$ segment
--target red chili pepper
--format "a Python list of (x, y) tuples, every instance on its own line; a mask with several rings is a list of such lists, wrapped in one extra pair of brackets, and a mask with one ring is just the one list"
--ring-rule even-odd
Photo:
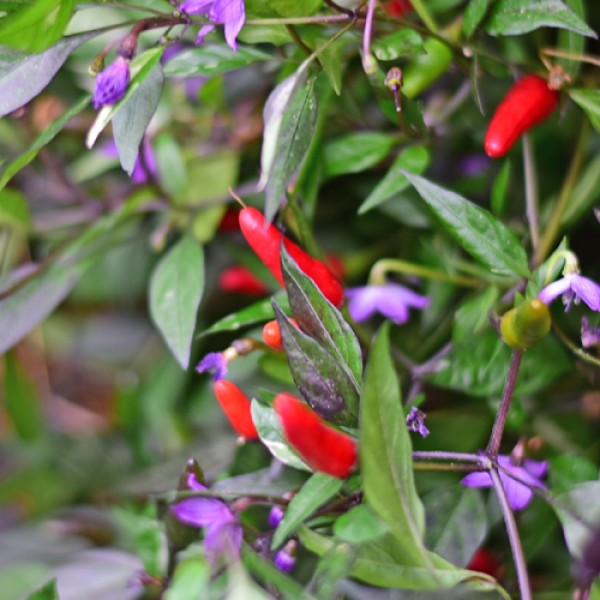
[(252, 207), (246, 207), (240, 211), (239, 220), (241, 231), (251, 247), (283, 287), (284, 284), (280, 261), (280, 247), (283, 240), (286, 249), (304, 273), (310, 277), (323, 294), (327, 298), (336, 306), (340, 306), (343, 301), (343, 288), (340, 282), (322, 262), (309, 255), (297, 245), (286, 237), (273, 225), (266, 222), (263, 213)]
[(286, 393), (281, 393), (274, 398), (274, 409), (279, 416), (287, 439), (306, 463), (316, 471), (322, 472), (340, 478), (348, 477), (356, 465), (357, 459), (357, 445), (354, 439), (326, 424), (312, 409), (295, 397)]
[(214, 382), (214, 392), (225, 414), (234, 430), (242, 437), (246, 439), (257, 439), (259, 436), (256, 428), (253, 422), (250, 409), (251, 403), (247, 396), (234, 384), (226, 380), (222, 379)]
[(535, 75), (528, 75), (516, 82), (510, 89), (496, 110), (487, 130), (484, 143), (485, 152), (492, 158), (500, 157), (506, 154), (521, 135), (548, 117), (558, 105), (559, 96), (558, 92), (549, 88), (545, 80)]
[(239, 230), (239, 210), (232, 208), (228, 208), (224, 214), (218, 227), (219, 231), (231, 232)]
[(230, 267), (221, 273), (218, 280), (218, 287), (223, 291), (231, 293), (237, 293), (260, 296), (268, 294), (269, 290), (267, 286), (246, 267), (240, 265)]
[[(270, 347), (275, 350), (281, 351), (284, 349), (283, 346), (281, 333), (278, 322), (275, 319), (266, 323), (263, 329), (262, 334), (264, 342)], [(290, 319), (290, 322), (298, 329), (298, 322), (294, 319)]]
[(413, 8), (410, 0), (392, 0), (384, 6), (385, 12), (391, 16), (398, 17), (402, 17), (411, 12)]
[(479, 548), (475, 553), (467, 566), (467, 569), (487, 574), (498, 580), (503, 575), (504, 567), (490, 551), (485, 548)]

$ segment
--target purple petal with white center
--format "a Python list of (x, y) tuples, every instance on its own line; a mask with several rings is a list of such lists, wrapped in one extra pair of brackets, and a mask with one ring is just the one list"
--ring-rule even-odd
[(365, 286), (367, 287), (351, 288), (346, 290), (346, 295), (349, 300), (348, 310), (353, 320), (359, 323), (369, 319), (378, 311), (378, 295), (375, 286)]
[(581, 300), (591, 309), (595, 311), (600, 311), (600, 286), (593, 281), (585, 277), (573, 273), (570, 278), (570, 287)]
[(172, 505), (171, 510), (177, 519), (184, 524), (194, 527), (206, 527), (226, 523), (233, 520), (233, 516), (227, 505), (222, 501), (215, 498), (205, 497), (186, 498), (185, 499)]
[(542, 289), (538, 295), (538, 298), (547, 305), (557, 298), (567, 292), (570, 288), (570, 282), (569, 278), (565, 277), (550, 284)]

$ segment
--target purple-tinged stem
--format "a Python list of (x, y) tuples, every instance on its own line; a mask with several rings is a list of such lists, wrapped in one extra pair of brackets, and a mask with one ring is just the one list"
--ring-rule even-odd
[(516, 570), (519, 588), (521, 596), (521, 600), (531, 600), (532, 598), (527, 568), (516, 523), (497, 469), (493, 466), (489, 471), (495, 492), (499, 501), (505, 523), (507, 533), (512, 552)]
[(362, 60), (363, 64), (363, 68), (368, 75), (372, 73), (377, 69), (375, 60), (371, 52), (371, 44), (373, 25), (374, 15), (376, 4), (376, 0), (369, 0), (367, 9), (366, 18), (363, 36), (363, 55)]

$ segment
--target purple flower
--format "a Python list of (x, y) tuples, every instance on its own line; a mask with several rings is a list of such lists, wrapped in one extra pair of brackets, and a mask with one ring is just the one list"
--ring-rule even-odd
[(577, 303), (581, 300), (590, 308), (595, 311), (600, 311), (600, 286), (593, 281), (576, 273), (568, 273), (562, 278), (544, 287), (538, 295), (539, 299), (548, 304), (559, 296), (562, 296), (563, 302), (566, 306), (566, 312), (570, 309), (572, 303)]
[(268, 518), (268, 523), (271, 528), (276, 528), (279, 524), (283, 518), (284, 512), (282, 508), (276, 505), (271, 508)]
[(413, 406), (410, 411), (406, 418), (406, 425), (408, 429), (414, 432), (418, 432), (423, 438), (427, 437), (430, 433), (425, 424), (426, 413)]
[[(211, 561), (215, 562), (219, 556), (235, 557), (239, 555), (242, 539), (242, 530), (235, 516), (224, 501), (211, 497), (191, 497), (171, 505), (171, 511), (180, 522), (193, 527), (205, 529), (204, 546)], [(194, 491), (202, 491), (208, 489), (198, 482), (194, 474), (190, 473), (187, 478), (187, 489)]]
[(96, 85), (92, 101), (94, 108), (98, 109), (105, 105), (114, 105), (123, 98), (126, 92), (130, 81), (129, 60), (119, 55), (112, 64), (99, 73), (96, 78)]
[[(131, 176), (132, 180), (136, 183), (142, 184), (147, 182), (149, 174), (155, 175), (157, 171), (155, 156), (151, 144), (146, 137), (144, 138)], [(115, 142), (111, 140), (102, 146), (101, 152), (108, 157), (118, 157), (118, 151)]]
[[(521, 467), (512, 463), (510, 456), (498, 456), (498, 462), (500, 466), (520, 479), (529, 484), (528, 486), (513, 479), (501, 470), (499, 474), (510, 506), (514, 510), (524, 509), (529, 503), (534, 495), (530, 487), (546, 488), (541, 479), (547, 472), (548, 465), (547, 461), (536, 461), (529, 459), (524, 459)], [(492, 487), (492, 480), (490, 474), (486, 471), (472, 472), (461, 480), (461, 484), (468, 487)]]
[(588, 348), (596, 345), (600, 343), (600, 327), (595, 327), (590, 325), (587, 317), (583, 317), (581, 323), (581, 340), (583, 348)]
[(180, 10), (188, 14), (200, 14), (207, 15), (212, 23), (204, 25), (200, 28), (196, 44), (200, 44), (204, 41), (204, 37), (214, 29), (216, 24), (224, 25), (226, 43), (235, 51), (237, 50), (237, 43), (236, 39), (243, 26), (245, 19), (245, 8), (243, 0), (184, 0), (180, 5)]
[(274, 563), (277, 568), (281, 571), (286, 573), (290, 573), (293, 569), (296, 562), (296, 558), (287, 552), (285, 548), (276, 553), (274, 559)]
[(226, 377), (227, 371), (227, 362), (222, 352), (213, 352), (207, 354), (199, 363), (196, 368), (197, 373), (211, 372), (213, 381), (217, 381)]
[(409, 316), (409, 307), (423, 309), (427, 307), (430, 299), (394, 282), (381, 285), (370, 285), (346, 290), (346, 295), (349, 300), (348, 310), (354, 321), (359, 322), (365, 321), (378, 312), (398, 324), (406, 323)]

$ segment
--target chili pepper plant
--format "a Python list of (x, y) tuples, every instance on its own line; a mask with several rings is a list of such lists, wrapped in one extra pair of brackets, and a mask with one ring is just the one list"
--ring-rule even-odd
[(4, 600), (292, 598), (309, 599), (451, 598), (600, 599), (600, 262), (600, 108), (599, 3), (588, 0), (141, 0), (134, 2), (33, 0), (2, 3), (0, 22), (0, 441), (0, 594)]

